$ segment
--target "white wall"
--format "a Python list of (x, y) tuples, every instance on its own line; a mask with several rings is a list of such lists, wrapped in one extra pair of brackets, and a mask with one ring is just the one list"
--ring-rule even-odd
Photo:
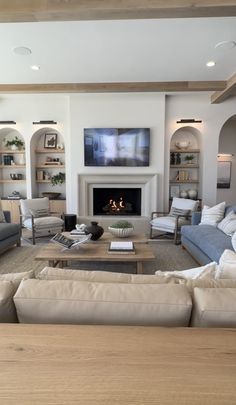
[(236, 116), (226, 122), (221, 131), (219, 141), (219, 153), (226, 153), (233, 154), (232, 158), (221, 158), (221, 160), (232, 161), (231, 174), (231, 183), (229, 189), (217, 189), (217, 202), (225, 201), (229, 204), (236, 204)]
[[(31, 163), (31, 158), (33, 163), (34, 161), (33, 157), (34, 145), (31, 141), (34, 133), (41, 128), (45, 128), (45, 125), (33, 125), (32, 121), (49, 120), (54, 120), (58, 123), (55, 127), (58, 132), (63, 135), (63, 140), (66, 147), (69, 135), (68, 124), (68, 97), (64, 95), (60, 95), (52, 94), (48, 95), (36, 94), (30, 95), (0, 95), (0, 120), (12, 120), (16, 121), (16, 125), (13, 125), (12, 128), (18, 131), (25, 141), (26, 173), (27, 182), (26, 187), (26, 194), (29, 199), (34, 191), (34, 182), (30, 179), (34, 179), (35, 171), (35, 167)], [(6, 128), (6, 125), (0, 125), (0, 129)]]
[[(210, 94), (203, 94), (199, 93), (193, 94), (185, 94), (183, 95), (175, 95), (167, 97), (166, 110), (166, 146), (169, 145), (170, 140), (172, 135), (180, 125), (175, 122), (180, 118), (198, 118), (202, 120), (202, 124), (193, 124), (201, 133), (200, 145), (202, 164), (202, 195), (203, 203), (210, 205), (214, 205), (216, 201), (217, 190), (216, 186), (217, 174), (217, 159), (219, 135), (222, 127), (229, 117), (235, 114), (236, 108), (235, 98), (230, 98), (221, 104), (210, 104)], [(165, 173), (168, 173), (168, 158), (166, 155), (166, 162)], [(167, 200), (167, 190), (165, 190), (165, 197)], [(166, 154), (168, 154), (167, 147), (166, 148)]]
[[(70, 176), (69, 195), (73, 195), (68, 207), (71, 212), (78, 212), (78, 175), (86, 173), (89, 174), (141, 174), (158, 173), (158, 207), (155, 208), (163, 209), (164, 169), (164, 144), (165, 96), (161, 94), (147, 93), (143, 94), (135, 93), (117, 93), (115, 94), (84, 94), (74, 95), (70, 97), (70, 121), (71, 125), (70, 150), (70, 158), (69, 165)], [(84, 155), (83, 132), (83, 128), (97, 128), (95, 127), (126, 128), (139, 127), (143, 128), (147, 127), (151, 129), (150, 167), (84, 167)]]

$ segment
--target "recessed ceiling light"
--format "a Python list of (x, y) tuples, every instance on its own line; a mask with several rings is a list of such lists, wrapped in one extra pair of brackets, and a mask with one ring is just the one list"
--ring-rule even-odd
[(32, 53), (31, 49), (27, 47), (19, 46), (21, 47), (17, 47), (13, 49), (13, 52), (19, 55), (23, 55), (24, 56), (28, 55)]
[(222, 41), (220, 42), (215, 45), (215, 49), (224, 50), (229, 50), (235, 47), (236, 46), (236, 42), (234, 41)]
[(206, 63), (206, 66), (209, 67), (213, 67), (217, 64), (213, 61), (210, 61)]
[(33, 65), (32, 64), (31, 69), (36, 71), (40, 70), (40, 67), (37, 65)]

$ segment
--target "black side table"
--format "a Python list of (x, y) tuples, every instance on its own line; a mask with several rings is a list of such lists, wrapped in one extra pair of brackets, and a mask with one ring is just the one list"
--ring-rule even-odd
[(64, 221), (64, 225), (65, 231), (67, 231), (69, 232), (76, 228), (75, 227), (77, 222), (77, 216), (74, 214), (64, 214), (63, 217)]

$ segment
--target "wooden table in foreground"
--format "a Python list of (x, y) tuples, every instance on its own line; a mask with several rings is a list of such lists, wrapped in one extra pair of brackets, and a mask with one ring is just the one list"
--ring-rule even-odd
[(44, 325), (2, 324), (0, 330), (0, 404), (5, 405), (49, 405), (71, 404), (92, 405), (152, 405), (156, 404), (167, 405), (232, 405), (236, 403), (236, 329), (173, 328), (114, 326)]
[(81, 245), (77, 248), (69, 249), (65, 250), (60, 246), (51, 242), (43, 247), (36, 256), (34, 260), (48, 261), (49, 266), (55, 267), (58, 265), (62, 267), (66, 266), (68, 261), (95, 262), (135, 262), (137, 267), (137, 273), (142, 275), (142, 266), (143, 262), (155, 260), (155, 256), (151, 247), (147, 244), (142, 243), (134, 244), (135, 248), (135, 254), (120, 254), (108, 253), (108, 244), (95, 244), (86, 243)]

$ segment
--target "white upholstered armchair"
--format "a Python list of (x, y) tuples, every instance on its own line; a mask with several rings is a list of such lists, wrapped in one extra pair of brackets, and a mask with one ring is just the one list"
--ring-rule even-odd
[(179, 243), (178, 242), (178, 237), (180, 233), (181, 227), (183, 225), (189, 224), (191, 220), (191, 216), (192, 212), (197, 210), (199, 201), (189, 199), (179, 198), (174, 197), (172, 203), (171, 207), (170, 212), (152, 212), (151, 216), (150, 227), (150, 239), (173, 235), (175, 244)]
[(35, 244), (37, 236), (53, 235), (57, 233), (62, 231), (64, 226), (64, 221), (60, 217), (54, 216), (50, 213), (49, 208), (49, 199), (46, 197), (42, 198), (20, 200), (20, 208), (21, 216), (20, 214), (21, 222), (21, 226), (26, 228), (32, 232), (32, 243)]

